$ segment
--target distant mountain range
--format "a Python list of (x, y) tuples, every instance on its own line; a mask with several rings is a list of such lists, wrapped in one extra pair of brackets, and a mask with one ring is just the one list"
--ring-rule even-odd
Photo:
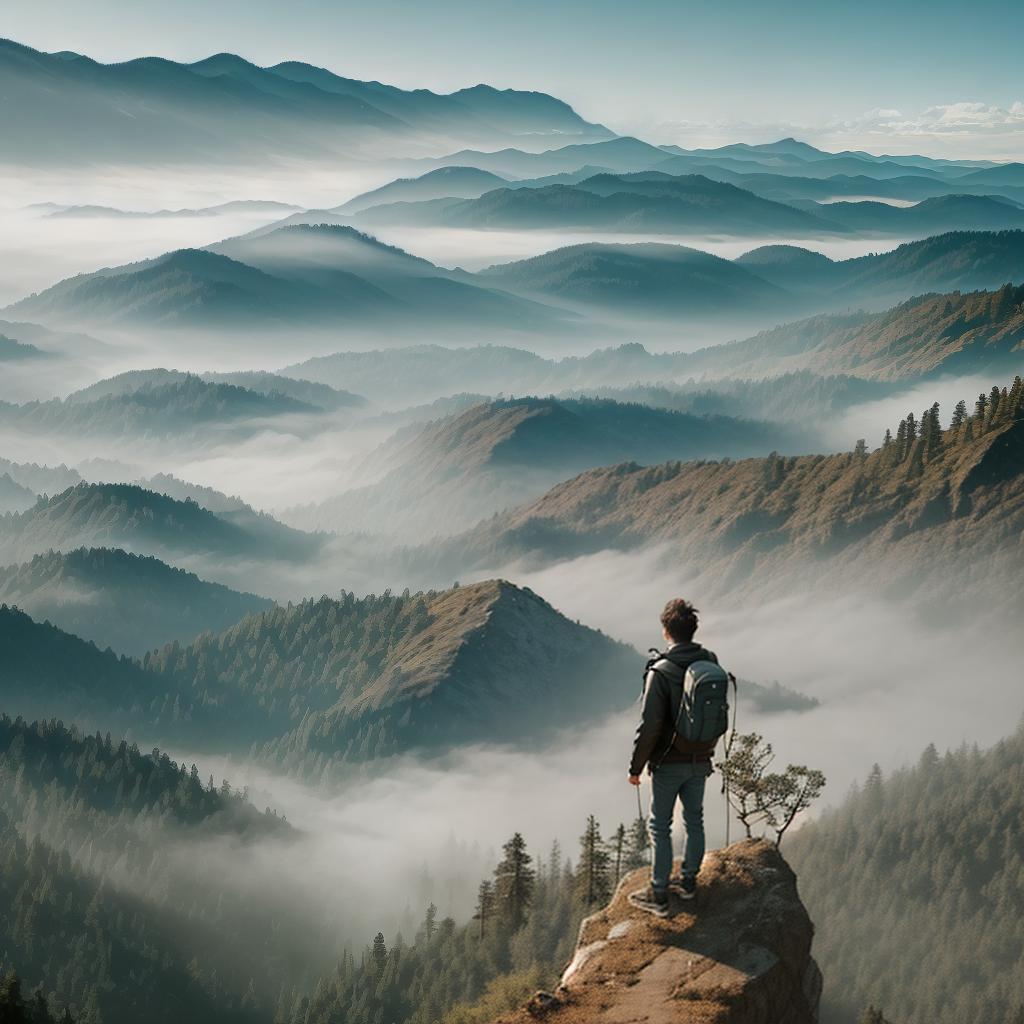
[(639, 244), (613, 244), (587, 243), (550, 251), (540, 256), (489, 268), (477, 276), (509, 290), (585, 307), (603, 307), (642, 320), (652, 316), (685, 314), (694, 317), (734, 315), (740, 312), (777, 312), (793, 304), (791, 298), (782, 288), (769, 283), (739, 263), (686, 247), (651, 243)]
[(376, 189), (362, 194), (335, 208), (331, 212), (343, 215), (352, 215), (378, 205), (399, 202), (415, 202), (449, 198), (476, 198), (486, 192), (507, 184), (506, 178), (475, 167), (440, 167), (415, 178), (398, 179)]
[(705, 417), (607, 400), (562, 400), (530, 398), (484, 403), (417, 429), (402, 430), (367, 459), (381, 476), (378, 482), (343, 493), (318, 505), (292, 509), (285, 515), (288, 521), (303, 528), (390, 534), (404, 538), (455, 533), (498, 511), (524, 501), (583, 468), (629, 459), (656, 462), (662, 459), (746, 455), (772, 448), (790, 449), (798, 445), (792, 429), (726, 416)]
[(247, 214), (264, 217), (268, 220), (277, 219), (292, 213), (301, 211), (302, 207), (274, 201), (236, 200), (211, 206), (195, 208), (161, 209), (150, 211), (127, 210), (114, 207), (98, 205), (65, 205), (54, 203), (35, 204), (27, 209), (39, 210), (46, 218), (104, 218), (153, 219), (215, 217), (230, 214)]
[(436, 171), (398, 190), (401, 181), (358, 199), (351, 213), (356, 222), (373, 227), (415, 224), (457, 227), (518, 229), (563, 228), (666, 234), (784, 235), (810, 237), (849, 234), (917, 238), (953, 230), (1004, 230), (1024, 227), (1024, 201), (1001, 195), (955, 193), (955, 182), (943, 191), (906, 207), (862, 196), (838, 201), (834, 193), (824, 188), (821, 200), (787, 192), (784, 187), (768, 191), (751, 175), (740, 185), (701, 174), (673, 175), (660, 171), (572, 176), (572, 181), (553, 183), (546, 179), (505, 184), (487, 191), (473, 188), (471, 198), (442, 197), (443, 188), (423, 186), (419, 200), (412, 186), (441, 172)]
[(244, 557), (248, 559), (302, 561), (313, 556), (320, 547), (320, 539), (282, 525), (272, 518), (247, 508), (216, 514), (192, 501), (175, 499), (135, 485), (79, 483), (45, 500), (41, 499), (30, 510), (0, 519), (0, 565), (24, 561), (50, 550), (68, 551), (81, 547), (121, 547), (128, 551), (171, 559), (198, 553), (220, 560)]
[(48, 354), (34, 345), (17, 341), (0, 334), (0, 363), (23, 360), (45, 358)]
[(144, 326), (268, 329), (286, 324), (319, 325), (339, 329), (419, 325), (438, 329), (455, 325), (519, 330), (557, 322), (559, 311), (501, 292), (464, 274), (449, 272), (346, 226), (299, 224), (230, 239), (206, 250), (184, 249), (142, 262), (72, 277), (8, 307), (10, 313), (57, 322)]
[(97, 436), (124, 438), (139, 442), (155, 438), (192, 436), (217, 427), (250, 434), (268, 419), (289, 414), (320, 414), (323, 408), (290, 397), (279, 391), (261, 392), (231, 384), (207, 381), (195, 376), (168, 371), (143, 371), (111, 384), (108, 392), (100, 391), (108, 382), (92, 386), (67, 398), (19, 405), (0, 403), (0, 423), (21, 433), (34, 435)]
[[(493, 346), (459, 349), (424, 346), (376, 352), (345, 352), (314, 358), (287, 368), (284, 372), (376, 394), (395, 388), (409, 405), (463, 392), (490, 395), (502, 393), (618, 396), (627, 387), (686, 385), (691, 390), (736, 394), (737, 380), (811, 373), (804, 386), (814, 391), (822, 380), (843, 376), (878, 382), (908, 382), (943, 372), (1000, 374), (1016, 372), (1021, 364), (1022, 333), (1021, 308), (1023, 285), (1007, 285), (992, 291), (930, 293), (879, 313), (863, 312), (814, 316), (775, 327), (747, 339), (690, 352), (653, 352), (636, 343), (595, 351), (586, 356), (547, 359), (521, 349)], [(961, 249), (918, 243), (885, 255), (835, 263), (802, 250), (760, 251), (749, 258), (754, 270), (766, 265), (782, 280), (799, 275), (801, 266), (835, 286), (841, 275), (849, 275), (854, 295), (892, 292), (916, 290), (930, 278), (975, 280), (991, 275), (998, 278), (1014, 269), (969, 244)], [(585, 274), (599, 263), (579, 260), (580, 275), (566, 274), (566, 284), (552, 273), (555, 288), (567, 287), (627, 311), (633, 298), (631, 283), (593, 274), (593, 292)], [(768, 387), (749, 395), (757, 416), (779, 417)], [(669, 394), (656, 403), (665, 408), (700, 410)], [(546, 283), (541, 262), (526, 261), (525, 272), (539, 268), (531, 283)], [(601, 279), (607, 281), (604, 294), (597, 292)], [(510, 277), (518, 273), (519, 264), (511, 264)], [(1013, 233), (1019, 246), (1024, 234)]]
[(188, 642), (204, 631), (219, 632), (253, 612), (271, 608), (274, 602), (249, 594), (242, 594), (170, 566), (153, 557), (134, 555), (118, 549), (83, 548), (63, 553), (52, 551), (37, 556), (23, 564), (0, 569), (0, 601), (15, 605), (39, 621), (48, 620), (65, 631), (121, 653), (138, 656), (172, 641)]
[(900, 431), (892, 442), (874, 451), (786, 458), (778, 455), (739, 461), (673, 463), (645, 468), (629, 463), (593, 470), (557, 486), (539, 500), (483, 524), (445, 546), (422, 552), (425, 561), (455, 572), (537, 559), (541, 563), (609, 549), (632, 549), (645, 544), (664, 545), (672, 556), (698, 573), (693, 587), (709, 593), (782, 595), (807, 582), (843, 591), (862, 583), (881, 592), (953, 606), (966, 595), (945, 590), (951, 573), (964, 580), (985, 578), (1019, 597), (1023, 575), (1018, 540), (1024, 525), (1024, 390), (1019, 381), (1003, 392), (994, 417), (991, 405), (959, 427), (905, 441)]
[(18, 463), (0, 457), (0, 473), (7, 475), (21, 486), (35, 494), (59, 492), (80, 482), (82, 478), (78, 471), (62, 465), (56, 467), (29, 463)]
[(850, 229), (830, 219), (826, 206), (814, 213), (762, 198), (745, 190), (700, 175), (668, 176), (598, 174), (574, 184), (555, 184), (532, 188), (497, 188), (474, 199), (392, 203), (371, 207), (355, 215), (355, 222), (373, 227), (410, 224), (485, 229), (581, 229), (664, 234), (694, 234), (719, 233), (750, 236), (783, 235), (807, 237), (844, 233)]
[(460, 744), (489, 741), (531, 748), (561, 728), (589, 721), (626, 706), (634, 695), (627, 681), (639, 663), (635, 651), (564, 617), (534, 593), (502, 581), (489, 581), (438, 593), (327, 598), (256, 612), (216, 636), (206, 633), (187, 646), (172, 643), (136, 662), (121, 658), (0, 604), (0, 633), (6, 654), (0, 666), (0, 701), (17, 715), (105, 716), (158, 737), (243, 751), (253, 742), (262, 743), (261, 756), (288, 770), (324, 778), (325, 770), (411, 750), (442, 750)]
[[(449, 336), (454, 330), (476, 336), (482, 328), (517, 333), (586, 328), (585, 316), (600, 330), (622, 331), (608, 315), (675, 324), (679, 316), (730, 324), (738, 332), (765, 321), (860, 304), (877, 309), (927, 291), (997, 287), (1009, 281), (1024, 282), (1024, 230), (948, 232), (883, 253), (836, 261), (816, 252), (789, 245), (765, 245), (731, 261), (687, 247), (662, 244), (583, 243), (472, 274), (446, 270), (346, 225), (305, 223), (320, 216), (301, 214), (287, 227), (272, 225), (200, 250), (182, 250), (151, 260), (70, 278), (8, 307), (10, 314), (61, 323), (238, 330), (269, 329), (286, 323), (344, 331), (381, 332), (391, 340), (396, 329)], [(804, 217), (792, 208), (747, 195), (755, 203)], [(729, 217), (739, 217), (745, 207), (728, 199)]]
[(240, 164), (254, 159), (338, 161), (371, 154), (393, 157), (396, 144), (421, 153), (463, 143), (506, 144), (512, 140), (531, 149), (551, 140), (596, 140), (611, 136), (607, 129), (584, 121), (568, 105), (544, 93), (498, 90), (482, 84), (443, 96), (424, 90), (407, 91), (375, 82), (358, 82), (297, 61), (263, 69), (233, 54), (218, 54), (188, 65), (152, 56), (108, 65), (73, 52), (44, 53), (9, 40), (0, 40), (0, 89), (7, 98), (0, 120), (8, 162), (27, 164), (59, 163), (72, 152), (76, 160), (109, 164)]
[(37, 497), (34, 491), (15, 480), (8, 472), (3, 472), (0, 476), (0, 514), (23, 511), (34, 505)]
[[(941, 160), (920, 156), (877, 156), (861, 151), (830, 153), (791, 138), (761, 145), (733, 144), (713, 149), (686, 150), (676, 146), (656, 146), (633, 137), (617, 137), (612, 139), (573, 144), (536, 153), (513, 148), (492, 152), (464, 150), (439, 158), (425, 158), (412, 165), (422, 167), (466, 166), (480, 168), (505, 177), (522, 179), (573, 172), (586, 165), (619, 173), (656, 170), (668, 174), (703, 174), (713, 178), (720, 172), (801, 177), (811, 179), (859, 175), (881, 181), (907, 176), (953, 181), (976, 173), (993, 184), (1020, 179), (1019, 164), (997, 165), (984, 161)], [(992, 170), (990, 179), (980, 174)]]
[(338, 390), (324, 384), (292, 378), (264, 371), (205, 372), (199, 373), (156, 368), (149, 370), (132, 370), (104, 379), (70, 394), (65, 401), (76, 404), (89, 403), (105, 398), (117, 398), (146, 390), (184, 384), (192, 386), (197, 381), (210, 385), (228, 408), (224, 411), (230, 416), (230, 398), (247, 398), (229, 390), (218, 390), (218, 384), (271, 398), (284, 397), (302, 405), (298, 407), (284, 407), (290, 411), (307, 411), (311, 408), (330, 411), (346, 408), (357, 409), (366, 405), (366, 399), (348, 392)]

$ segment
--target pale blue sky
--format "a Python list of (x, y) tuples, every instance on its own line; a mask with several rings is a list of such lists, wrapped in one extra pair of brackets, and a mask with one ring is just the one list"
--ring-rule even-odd
[(227, 49), (264, 65), (288, 58), (308, 61), (349, 76), (446, 91), (484, 80), (497, 86), (540, 89), (567, 99), (586, 117), (659, 141), (693, 145), (743, 139), (755, 142), (792, 133), (827, 146), (1024, 159), (1024, 74), (1021, 70), (1020, 5), (1002, 0), (913, 2), (862, 0), (858, 3), (721, 0), (717, 3), (658, 0), (539, 0), (415, 2), (411, 0), (376, 0), (361, 4), (323, 0), (176, 0), (172, 3), (149, 0), (14, 0), (4, 5), (3, 34), (43, 50), (75, 49), (105, 61), (152, 54), (188, 61)]

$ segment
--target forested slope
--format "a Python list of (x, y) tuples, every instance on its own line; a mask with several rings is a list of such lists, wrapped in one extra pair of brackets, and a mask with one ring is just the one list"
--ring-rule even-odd
[(273, 814), (259, 814), (227, 786), (217, 790), (158, 751), (144, 756), (134, 745), (81, 734), (56, 722), (30, 723), (0, 715), (0, 945), (30, 988), (41, 982), (57, 1004), (74, 1004), (82, 1021), (133, 1024), (137, 1021), (265, 1022), (255, 991), (245, 998), (251, 981), (260, 971), (231, 949), (259, 919), (232, 891), (212, 892), (202, 872), (182, 872), (170, 850), (184, 836), (236, 835), (287, 836), (290, 828)]
[(1024, 949), (1021, 920), (1024, 885), (1024, 730), (1021, 726), (1014, 735), (984, 752), (968, 746), (940, 755), (930, 745), (916, 764), (884, 779), (877, 769), (842, 805), (799, 830), (787, 844), (787, 855), (798, 875), (801, 893), (816, 924), (815, 953), (825, 976), (824, 1010), (828, 1019), (851, 1024), (869, 1002), (902, 1024), (1011, 1024), (1024, 1018)]
[(1024, 384), (1018, 376), (1011, 386), (979, 396), (972, 416), (962, 403), (944, 431), (935, 405), (918, 417), (912, 413), (873, 451), (859, 441), (853, 453), (667, 464), (646, 468), (628, 463), (591, 471), (557, 486), (537, 501), (484, 524), (442, 548), (414, 553), (412, 559), (460, 572), (473, 565), (497, 566), (519, 557), (550, 559), (612, 548), (627, 549), (653, 543), (666, 543), (678, 558), (697, 569), (702, 590), (787, 589), (800, 578), (843, 586), (859, 581), (898, 595), (929, 591), (929, 600), (943, 600), (944, 587), (934, 585), (954, 566), (964, 587), (999, 578), (1010, 593), (1019, 593), (1024, 512)]
[(38, 621), (48, 620), (68, 632), (123, 654), (137, 655), (175, 640), (187, 642), (204, 631), (219, 632), (252, 612), (269, 608), (273, 602), (255, 595), (236, 592), (219, 584), (206, 582), (193, 574), (170, 566), (157, 559), (108, 548), (83, 548), (64, 553), (51, 551), (34, 557), (29, 562), (0, 569), (0, 600), (17, 606)]

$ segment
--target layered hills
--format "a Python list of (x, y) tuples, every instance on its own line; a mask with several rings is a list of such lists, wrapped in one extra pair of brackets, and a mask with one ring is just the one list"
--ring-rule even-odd
[(404, 429), (367, 460), (381, 479), (314, 506), (289, 511), (288, 521), (307, 528), (379, 532), (422, 536), (425, 527), (442, 534), (456, 532), (495, 512), (541, 494), (547, 487), (587, 466), (595, 466), (630, 458), (651, 462), (668, 457), (739, 455), (763, 450), (765, 444), (787, 448), (796, 444), (792, 429), (724, 416), (703, 416), (608, 400), (527, 398), (488, 402), (452, 415), (418, 430)]
[(145, 655), (141, 662), (123, 659), (5, 605), (0, 610), (6, 656), (0, 671), (0, 698), (9, 709), (29, 715), (73, 714), (94, 721), (101, 715), (153, 735), (224, 750), (225, 736), (237, 752), (259, 742), (264, 758), (294, 771), (309, 773), (410, 750), (442, 750), (458, 744), (496, 740), (531, 747), (553, 731), (624, 707), (632, 696), (624, 682), (636, 669), (636, 652), (566, 618), (532, 592), (499, 580), (438, 592), (312, 600), (251, 614), (219, 635), (203, 634), (187, 646), (175, 642)]
[(279, 390), (259, 391), (233, 384), (209, 381), (196, 376), (165, 371), (133, 372), (75, 393), (64, 400), (54, 399), (47, 402), (31, 402), (18, 405), (0, 403), (0, 423), (23, 433), (38, 435), (55, 434), (128, 438), (137, 441), (168, 436), (192, 436), (216, 426), (242, 429), (282, 415), (321, 413), (323, 408), (293, 397)]
[(784, 593), (797, 581), (812, 579), (817, 587), (847, 587), (862, 582), (899, 597), (922, 592), (941, 604), (942, 586), (931, 587), (955, 569), (963, 579), (998, 579), (1015, 593), (1019, 588), (1020, 518), (1024, 505), (1024, 422), (1020, 419), (1022, 391), (1019, 377), (1011, 388), (984, 398), (976, 413), (943, 432), (930, 410), (920, 434), (912, 416), (874, 452), (861, 445), (854, 453), (709, 462), (671, 463), (646, 468), (627, 463), (591, 471), (553, 488), (543, 497), (457, 538), (447, 550), (423, 556), (457, 572), (472, 565), (498, 566), (514, 559), (542, 558), (545, 562), (588, 552), (661, 544), (694, 573), (701, 591)]
[(66, 552), (51, 551), (34, 557), (28, 563), (0, 568), (0, 601), (17, 606), (38, 621), (47, 620), (63, 630), (118, 652), (137, 656), (175, 640), (186, 643), (204, 631), (219, 632), (253, 612), (268, 609), (273, 602), (251, 594), (239, 593), (166, 564), (157, 559), (108, 548), (79, 549)]
[(820, 253), (792, 245), (761, 246), (731, 261), (679, 245), (586, 243), (553, 250), (533, 258), (490, 267), (476, 277), (538, 299), (648, 319), (662, 317), (674, 325), (679, 315), (700, 319), (713, 315), (737, 319), (743, 314), (799, 315), (810, 311), (849, 310), (853, 305), (875, 310), (923, 293), (997, 288), (1007, 283), (1024, 284), (1024, 230), (992, 232), (952, 232), (899, 246), (894, 251), (835, 261)]
[(187, 554), (203, 554), (219, 559), (241, 558), (299, 560), (311, 557), (320, 548), (320, 539), (283, 526), (268, 516), (246, 509), (215, 514), (192, 500), (178, 500), (133, 484), (104, 484), (80, 483), (52, 496), (40, 498), (30, 510), (0, 518), (0, 558), (6, 564), (23, 561), (52, 549), (68, 551), (81, 547), (120, 547), (135, 553), (152, 554), (172, 560)]
[(939, 373), (969, 373), (1006, 374), (1020, 368), (1024, 346), (1024, 286), (1006, 285), (996, 291), (928, 295), (908, 301), (883, 313), (815, 317), (762, 332), (752, 338), (692, 354), (691, 368), (709, 373), (750, 377), (807, 369), (819, 374), (844, 373), (877, 380), (910, 380)]
[(593, 229), (663, 234), (716, 232), (739, 235), (791, 234), (803, 238), (846, 231), (842, 225), (829, 221), (825, 212), (819, 215), (756, 196), (750, 192), (698, 175), (677, 177), (664, 176), (652, 183), (647, 176), (600, 174), (571, 185), (557, 184), (533, 188), (500, 188), (468, 200), (434, 200), (421, 203), (391, 203), (367, 209), (355, 216), (358, 223), (374, 226), (385, 224), (436, 224), (450, 227), (520, 229), (552, 228)]
[(552, 297), (558, 301), (608, 307), (642, 318), (666, 313), (702, 316), (727, 313), (733, 315), (739, 311), (778, 311), (787, 304), (788, 295), (738, 263), (687, 247), (652, 243), (617, 245), (589, 243), (558, 249), (533, 258), (486, 269), (479, 276), (504, 288)]
[(281, 324), (325, 325), (343, 328), (418, 322), (428, 313), (432, 324), (476, 324), (518, 329), (554, 321), (555, 311), (496, 290), (465, 275), (449, 272), (346, 226), (302, 223), (229, 239), (206, 250), (182, 249), (153, 259), (69, 278), (8, 308), (15, 314), (49, 321), (156, 327), (264, 328)]
[(376, 189), (361, 194), (333, 209), (334, 213), (352, 215), (374, 206), (396, 202), (416, 202), (447, 198), (477, 198), (485, 192), (506, 185), (506, 179), (496, 174), (474, 167), (447, 166), (430, 171), (416, 178), (400, 178)]

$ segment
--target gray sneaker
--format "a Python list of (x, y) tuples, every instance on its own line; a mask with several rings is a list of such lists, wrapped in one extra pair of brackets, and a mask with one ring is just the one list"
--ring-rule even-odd
[(669, 892), (655, 889), (649, 885), (644, 889), (636, 891), (628, 896), (629, 902), (637, 908), (661, 918), (669, 916)]
[(691, 900), (695, 898), (697, 887), (697, 881), (696, 876), (688, 875), (684, 875), (675, 882), (673, 888), (683, 900)]

